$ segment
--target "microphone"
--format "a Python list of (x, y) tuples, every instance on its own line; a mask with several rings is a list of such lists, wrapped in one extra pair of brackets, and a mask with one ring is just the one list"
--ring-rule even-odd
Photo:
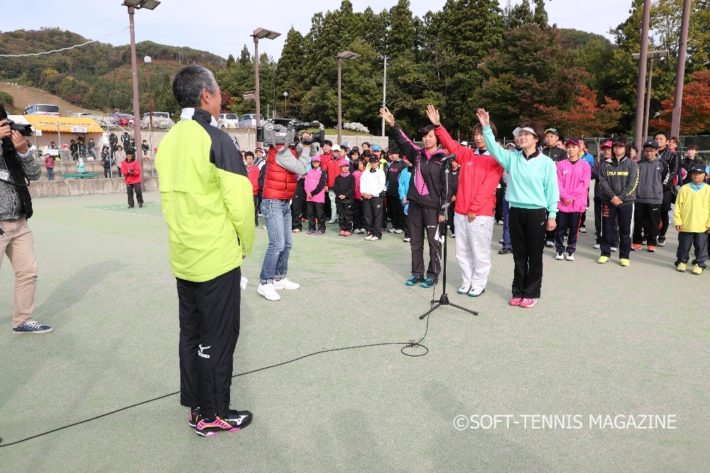
[(456, 154), (452, 153), (453, 154), (450, 154), (441, 159), (442, 162), (447, 162), (455, 159), (456, 158)]

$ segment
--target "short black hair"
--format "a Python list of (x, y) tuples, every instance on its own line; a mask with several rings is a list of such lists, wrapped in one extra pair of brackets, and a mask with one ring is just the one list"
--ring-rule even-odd
[(255, 155), (254, 154), (252, 151), (246, 151), (244, 154), (244, 156), (245, 158), (249, 156), (251, 156), (253, 159)]
[(200, 107), (202, 92), (206, 89), (212, 93), (216, 93), (218, 87), (213, 74), (210, 70), (202, 66), (196, 64), (192, 64), (181, 69), (176, 75), (173, 81), (172, 88), (175, 99), (182, 108), (193, 107)]
[[(434, 124), (429, 124), (424, 126), (419, 129), (419, 135), (423, 137), (429, 133), (437, 128)], [(435, 134), (437, 145), (441, 143), (440, 142), (438, 138)]]
[[(479, 123), (474, 126), (472, 133), (472, 135), (476, 134), (477, 131), (481, 133), (482, 135), (482, 125)], [(492, 131), (495, 137), (496, 136), (497, 138), (497, 128), (493, 122), (490, 122), (490, 126)]]
[(664, 136), (666, 139), (667, 141), (669, 137), (668, 134), (662, 131), (659, 131), (654, 134), (654, 139), (658, 137), (660, 135)]
[(331, 140), (324, 140), (323, 145), (328, 145), (332, 147), (332, 145), (333, 145)]

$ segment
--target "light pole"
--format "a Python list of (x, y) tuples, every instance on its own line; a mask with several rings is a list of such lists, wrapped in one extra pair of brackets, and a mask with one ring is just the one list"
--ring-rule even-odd
[(343, 51), (336, 54), (337, 62), (337, 67), (338, 107), (338, 115), (337, 132), (338, 146), (342, 141), (342, 70), (342, 60), (353, 60), (359, 58), (361, 55), (350, 51)]
[(288, 92), (286, 91), (283, 92), (284, 102), (284, 112), (283, 117), (286, 118), (287, 118), (287, 106)]
[(691, 0), (684, 0), (682, 16), (678, 59), (676, 79), (676, 84), (674, 98), (674, 103), (672, 115), (671, 136), (680, 137), (680, 128), (682, 104), (686, 57), (688, 38), (689, 21), (691, 6)]
[[(387, 78), (387, 61), (388, 57), (384, 55), (383, 83), (383, 92), (382, 107), (386, 106)], [(385, 120), (383, 116), (381, 124), (381, 136), (385, 138)]]
[[(645, 112), (643, 115), (643, 135), (641, 139), (642, 142), (636, 143), (638, 146), (642, 146), (644, 141), (648, 135), (648, 131), (650, 116), (650, 103), (652, 87), (652, 79), (654, 59), (663, 59), (668, 56), (669, 52), (666, 50), (647, 51), (647, 57), (649, 60), (649, 65), (648, 80), (646, 89), (645, 104)], [(640, 60), (640, 54), (637, 53), (632, 55), (634, 59)]]
[[(157, 0), (123, 0), (123, 6), (127, 6), (128, 10), (130, 29), (130, 39), (131, 61), (132, 81), (133, 103), (134, 127), (134, 140), (136, 148), (141, 145), (140, 112), (138, 77), (136, 51), (135, 36), (134, 17), (135, 9), (144, 9), (154, 10), (161, 2)], [(140, 152), (140, 163), (141, 171), (143, 171), (143, 156)]]
[[(149, 100), (149, 120), (148, 124), (149, 134), (149, 156), (151, 160), (152, 158), (153, 147), (152, 144), (153, 108), (153, 101), (151, 84), (152, 66), (152, 59), (149, 55), (144, 57), (144, 62), (147, 66), (147, 70), (148, 72), (147, 77)], [(154, 167), (155, 166), (151, 166), (151, 176), (153, 171)]]
[[(256, 111), (255, 109), (256, 116), (255, 125), (257, 129), (260, 127), (260, 93), (259, 70), (259, 60), (258, 45), (259, 39), (270, 39), (272, 40), (280, 36), (280, 33), (262, 28), (259, 27), (255, 29), (252, 35), (254, 43), (255, 53), (254, 61), (255, 75), (255, 101)], [(256, 142), (257, 148), (261, 143)]]
[(651, 0), (644, 0), (640, 52), (639, 74), (637, 82), (637, 93), (636, 112), (634, 132), (634, 141), (637, 146), (643, 146), (642, 140), (646, 137), (642, 137), (644, 98), (644, 86), (646, 74), (646, 67), (648, 47), (648, 36), (650, 21)]

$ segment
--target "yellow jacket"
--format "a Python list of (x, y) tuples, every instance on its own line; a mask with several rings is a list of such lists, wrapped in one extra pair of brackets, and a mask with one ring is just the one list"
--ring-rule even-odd
[(681, 232), (698, 233), (705, 233), (710, 227), (710, 186), (703, 184), (699, 190), (694, 190), (690, 184), (685, 184), (681, 188), (676, 200), (675, 208), (673, 216), (673, 224), (681, 227)]
[(251, 252), (255, 231), (253, 192), (241, 154), (227, 134), (210, 125), (211, 117), (207, 111), (197, 108), (192, 120), (184, 119), (174, 126), (161, 142), (155, 162), (158, 173), (162, 212), (168, 226), (170, 261), (175, 277), (194, 282), (204, 282), (215, 278), (241, 265), (244, 256)]

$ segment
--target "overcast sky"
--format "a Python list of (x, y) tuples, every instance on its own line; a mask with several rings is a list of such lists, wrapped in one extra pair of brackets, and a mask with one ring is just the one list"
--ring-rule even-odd
[[(148, 40), (169, 45), (186, 46), (215, 53), (226, 58), (230, 53), (237, 56), (245, 43), (253, 52), (253, 44), (249, 35), (257, 26), (281, 32), (282, 36), (272, 41), (260, 40), (260, 50), (275, 58), (279, 56), (288, 30), (293, 27), (305, 35), (309, 30), (311, 17), (317, 12), (338, 9), (341, 0), (260, 0), (254, 1), (220, 0), (163, 0), (156, 10), (136, 11), (136, 41)], [(78, 33), (90, 39), (96, 39), (116, 45), (126, 44), (130, 41), (128, 30), (110, 36), (128, 25), (127, 11), (120, 0), (74, 0), (70, 1), (44, 0), (32, 0), (26, 3), (16, 2), (3, 6), (1, 27), (3, 31), (57, 27)], [(631, 0), (547, 0), (547, 10), (551, 22), (563, 27), (598, 33), (612, 39), (608, 31), (628, 18)], [(428, 10), (440, 10), (446, 0), (410, 0), (412, 12), (421, 18)], [(362, 11), (369, 6), (376, 12), (391, 8), (397, 0), (352, 0), (355, 11)], [(503, 8), (508, 0), (499, 0)], [(513, 5), (520, 0), (512, 0)]]

